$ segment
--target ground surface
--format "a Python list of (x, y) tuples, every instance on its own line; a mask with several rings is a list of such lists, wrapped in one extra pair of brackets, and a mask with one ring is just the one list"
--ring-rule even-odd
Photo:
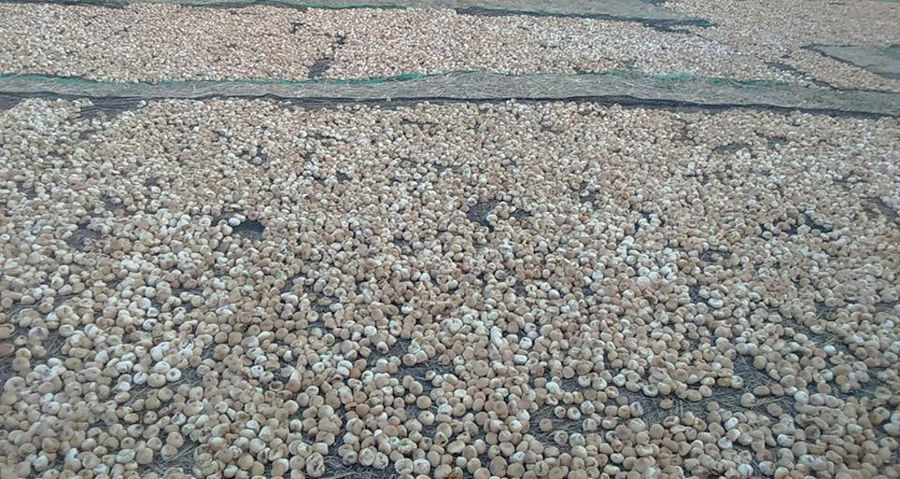
[[(457, 9), (298, 9), (296, 5), (214, 8), (151, 4), (93, 6), (0, 4), (0, 251), (0, 477), (174, 477), (445, 478), (751, 477), (900, 478), (900, 130), (895, 63), (900, 6), (891, 2), (615, 2), (584, 7), (567, 1), (537, 15), (522, 2), (498, 1)], [(479, 90), (461, 70), (507, 73), (512, 86), (552, 72), (545, 80), (577, 87), (578, 95), (550, 86), (541, 98), (486, 84)], [(413, 95), (404, 77), (424, 74), (453, 93)], [(180, 97), (197, 85), (192, 98), (164, 99), (175, 79)], [(364, 87), (375, 77), (395, 77), (386, 89)], [(276, 98), (251, 98), (251, 79)], [(578, 80), (615, 71), (609, 82)], [(784, 103), (784, 91), (798, 92), (799, 104)], [(128, 89), (121, 85), (138, 80), (156, 83)]]

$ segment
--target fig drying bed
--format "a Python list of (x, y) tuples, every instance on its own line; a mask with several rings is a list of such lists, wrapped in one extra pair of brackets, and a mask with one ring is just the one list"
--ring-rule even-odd
[(586, 2), (575, 0), (556, 0), (552, 3), (527, 0), (367, 0), (352, 2), (337, 0), (211, 0), (70, 0), (0, 0), (0, 3), (46, 3), (66, 5), (86, 5), (119, 8), (136, 3), (164, 3), (185, 6), (220, 8), (238, 8), (256, 5), (263, 5), (301, 9), (319, 8), (328, 9), (373, 8), (412, 8), (453, 9), (462, 14), (483, 15), (525, 15), (577, 17), (640, 22), (654, 27), (669, 28), (676, 26), (709, 26), (707, 21), (677, 13), (657, 3), (643, 0), (605, 0), (601, 2)]

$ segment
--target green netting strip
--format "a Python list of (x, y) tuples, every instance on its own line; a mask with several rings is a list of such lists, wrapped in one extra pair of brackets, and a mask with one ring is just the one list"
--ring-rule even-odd
[(458, 72), (435, 75), (407, 74), (395, 76), (350, 80), (304, 80), (264, 79), (205, 81), (174, 81), (127, 83), (32, 75), (0, 75), (0, 94), (23, 96), (154, 99), (171, 98), (199, 99), (213, 97), (270, 97), (300, 101), (331, 102), (411, 101), (443, 100), (464, 101), (494, 101), (510, 99), (549, 101), (554, 100), (587, 100), (651, 105), (656, 104), (718, 108), (742, 106), (769, 109), (890, 116), (900, 116), (900, 93), (865, 90), (838, 90), (769, 82), (740, 82), (719, 78), (704, 78), (686, 74), (649, 75), (624, 70), (595, 74), (547, 74), (513, 75), (483, 72)]
[[(167, 86), (189, 87), (190, 85), (219, 86), (244, 84), (261, 85), (303, 86), (314, 85), (374, 85), (383, 83), (446, 77), (450, 75), (459, 76), (484, 74), (475, 70), (461, 70), (448, 73), (432, 74), (407, 73), (390, 76), (347, 79), (312, 79), (296, 80), (280, 78), (254, 78), (227, 80), (173, 80), (147, 81), (103, 81), (83, 78), (34, 74), (0, 74), (0, 82), (14, 81), (19, 82), (33, 82), (37, 84), (46, 82), (70, 85), (107, 87), (113, 85), (124, 85), (148, 88)], [(644, 80), (650, 79), (666, 82), (678, 83), (687, 81), (708, 82), (715, 84), (754, 87), (793, 88), (794, 84), (784, 82), (764, 81), (743, 81), (717, 77), (703, 77), (690, 73), (670, 73), (648, 74), (626, 69), (618, 69), (599, 73), (580, 73), (568, 76), (591, 78), (602, 77), (614, 77)], [(513, 79), (525, 77), (535, 77), (549, 74), (535, 74), (525, 75), (497, 72), (488, 75)]]

